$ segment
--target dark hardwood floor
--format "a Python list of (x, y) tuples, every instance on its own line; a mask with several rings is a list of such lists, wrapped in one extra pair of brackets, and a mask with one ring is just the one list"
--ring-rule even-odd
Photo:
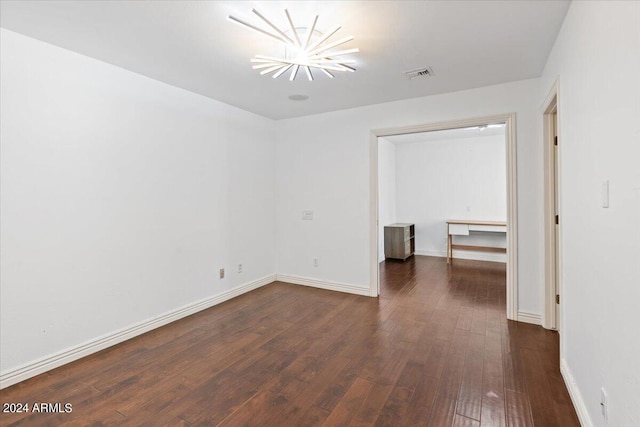
[(350, 425), (361, 426), (578, 426), (578, 421), (559, 372), (558, 334), (536, 326), (505, 320), (505, 269), (503, 264), (456, 260), (449, 267), (442, 258), (416, 257), (403, 262), (385, 262), (381, 268), (382, 283), (380, 299), (338, 293), (277, 282), (207, 310), (1, 391), (1, 402), (27, 402), (72, 403), (72, 413), (0, 414), (0, 425), (94, 426), (111, 425), (140, 426), (239, 426), (243, 425), (270, 426)]

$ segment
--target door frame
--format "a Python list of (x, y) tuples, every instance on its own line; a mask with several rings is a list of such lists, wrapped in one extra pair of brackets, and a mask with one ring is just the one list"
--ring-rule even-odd
[(374, 130), (370, 131), (370, 209), (370, 296), (379, 296), (378, 233), (378, 138), (388, 136), (470, 127), (501, 123), (505, 124), (506, 165), (507, 173), (507, 267), (506, 290), (506, 315), (509, 320), (518, 320), (518, 276), (517, 272), (518, 262), (517, 216), (516, 131), (516, 113), (488, 116), (442, 122), (421, 124), (412, 126), (398, 127)]
[[(560, 312), (561, 304), (556, 304), (556, 295), (561, 295), (561, 246), (560, 231), (562, 219), (560, 215), (560, 153), (561, 149), (559, 144), (557, 150), (554, 146), (554, 130), (560, 142), (559, 82), (556, 80), (541, 107), (543, 121), (544, 205), (544, 238), (545, 290), (543, 328), (560, 330)], [(555, 220), (556, 211), (560, 218), (557, 235)], [(554, 116), (556, 121), (553, 125)]]

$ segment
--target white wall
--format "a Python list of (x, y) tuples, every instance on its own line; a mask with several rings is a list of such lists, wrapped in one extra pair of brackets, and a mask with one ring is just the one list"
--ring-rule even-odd
[(379, 222), (378, 233), (378, 262), (385, 260), (384, 247), (384, 226), (397, 222), (396, 217), (396, 146), (380, 137), (379, 141), (378, 166), (378, 218)]
[[(212, 100), (3, 29), (1, 33), (1, 254), (1, 367), (2, 373), (198, 301), (275, 273), (275, 187), (273, 167), (275, 151), (273, 122)], [(220, 281), (217, 269), (227, 267), (227, 277)], [(237, 263), (244, 264), (244, 273), (236, 274)]]
[[(369, 194), (370, 130), (517, 112), (517, 170), (519, 231), (519, 311), (542, 315), (543, 284), (542, 253), (543, 248), (542, 183), (542, 147), (540, 137), (538, 105), (535, 101), (539, 88), (535, 79), (457, 92), (278, 121), (277, 154), (277, 192), (278, 272), (294, 277), (309, 277), (319, 281), (347, 283), (360, 290), (368, 290), (373, 279), (370, 274), (369, 200), (373, 195)], [(301, 209), (315, 209), (315, 221), (300, 221)], [(319, 258), (319, 267), (313, 267), (312, 258)]]
[[(447, 257), (447, 219), (458, 219), (506, 221), (507, 211), (505, 134), (499, 135), (454, 139), (448, 139), (396, 144), (396, 170), (397, 218), (399, 222), (416, 223), (416, 254)], [(506, 247), (506, 236), (502, 233), (475, 233), (465, 236), (454, 236), (454, 243), (499, 247)], [(459, 258), (506, 262), (506, 254), (456, 250), (454, 255)]]
[[(561, 354), (569, 384), (575, 381), (574, 393), (584, 425), (640, 426), (640, 336), (638, 332), (640, 291), (640, 2), (592, 2), (572, 2), (543, 74), (538, 98), (540, 106), (555, 81), (559, 77), (560, 195), (562, 285)], [(607, 424), (600, 414), (600, 387), (607, 389), (609, 397), (609, 419)], [(601, 183), (606, 180), (610, 181), (610, 208), (601, 208)]]

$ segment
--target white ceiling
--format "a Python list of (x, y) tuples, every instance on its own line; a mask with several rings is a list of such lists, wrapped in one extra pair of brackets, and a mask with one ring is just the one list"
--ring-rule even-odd
[[(569, 5), (569, 1), (318, 1), (53, 1), (4, 1), (0, 2), (0, 26), (224, 102), (267, 117), (280, 119), (533, 78), (540, 75)], [(226, 20), (229, 14), (256, 24), (261, 22), (251, 11), (255, 7), (280, 27), (285, 27), (286, 19), (282, 9), (288, 8), (297, 26), (306, 26), (313, 13), (320, 13), (317, 28), (324, 32), (336, 25), (344, 27), (333, 37), (352, 35), (356, 38), (344, 48), (359, 47), (361, 52), (351, 58), (356, 60), (356, 73), (339, 73), (331, 80), (320, 74), (312, 83), (300, 77), (292, 83), (286, 78), (273, 79), (252, 69), (249, 59), (256, 54), (270, 54), (278, 47), (276, 41)], [(409, 81), (403, 72), (430, 65), (436, 76)], [(287, 98), (293, 94), (309, 95), (307, 101), (292, 101)]]

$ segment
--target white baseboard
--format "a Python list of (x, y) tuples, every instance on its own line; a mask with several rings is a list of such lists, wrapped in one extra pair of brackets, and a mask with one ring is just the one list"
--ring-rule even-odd
[(277, 280), (288, 283), (300, 285), (335, 291), (360, 295), (371, 296), (370, 289), (355, 285), (335, 282), (324, 281), (316, 279), (305, 277), (277, 274)]
[(159, 316), (111, 333), (82, 344), (43, 358), (0, 374), (0, 390), (22, 381), (94, 353), (185, 317), (216, 305), (275, 281), (277, 276), (274, 274), (236, 287), (209, 298), (198, 301), (163, 314)]
[(444, 252), (437, 251), (423, 250), (416, 249), (414, 252), (415, 255), (427, 256), (440, 257), (446, 257), (446, 253)]
[(561, 357), (560, 366), (560, 371), (563, 378), (579, 420), (582, 427), (593, 427), (593, 424), (584, 401), (567, 364), (565, 359)]
[[(454, 259), (462, 259), (484, 261), (497, 262), (506, 263), (507, 258), (506, 254), (477, 251), (455, 250), (454, 255)], [(415, 255), (441, 257), (446, 259), (447, 255), (446, 252), (426, 250), (415, 250)]]
[(538, 314), (519, 311), (517, 313), (517, 321), (527, 323), (538, 325), (542, 325), (542, 316)]

